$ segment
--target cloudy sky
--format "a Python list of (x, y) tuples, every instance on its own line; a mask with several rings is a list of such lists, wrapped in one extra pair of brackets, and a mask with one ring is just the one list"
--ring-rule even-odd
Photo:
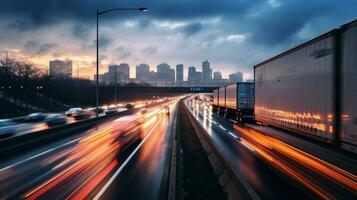
[[(56, 0), (1, 0), (0, 15), (0, 51), (10, 51), (10, 57), (20, 60), (29, 60), (42, 68), (48, 68), (48, 61), (54, 59), (73, 59), (75, 68), (79, 67), (80, 77), (93, 78), (95, 62), (95, 31), (96, 9), (107, 9), (115, 7), (148, 7), (149, 11), (144, 13), (134, 12), (114, 12), (100, 17), (100, 44), (101, 72), (105, 72), (108, 64), (126, 62), (134, 69), (136, 64), (143, 63), (148, 63), (154, 71), (159, 63), (166, 62), (172, 66), (182, 62), (186, 67), (193, 65), (201, 69), (201, 62), (206, 59), (210, 61), (214, 71), (220, 70), (225, 77), (232, 72), (241, 71), (245, 73), (245, 79), (252, 77), (254, 65), (294, 46), (357, 18), (357, 0), (197, 0)], [(0, 58), (4, 59), (4, 53), (0, 53)]]

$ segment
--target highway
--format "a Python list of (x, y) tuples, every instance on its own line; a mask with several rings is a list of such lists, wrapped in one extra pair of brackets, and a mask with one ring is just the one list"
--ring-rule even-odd
[(169, 113), (167, 102), (163, 102), (159, 105), (147, 108), (146, 112), (140, 112), (124, 116), (111, 121), (100, 124), (93, 128), (65, 138), (10, 158), (1, 162), (0, 167), (0, 199), (16, 199), (20, 198), (31, 199), (77, 199), (88, 198), (101, 199), (110, 197), (133, 198), (157, 199), (162, 198), (166, 193), (166, 183), (168, 178), (169, 154), (170, 144), (174, 119), (174, 114), (177, 103), (177, 99), (170, 100)]
[[(47, 112), (43, 113), (39, 112), (37, 113), (43, 116), (43, 117), (32, 121), (27, 119), (28, 116), (23, 116), (15, 118), (9, 119), (0, 119), (0, 122), (4, 120), (9, 120), (13, 123), (10, 127), (14, 133), (6, 135), (0, 130), (0, 141), (19, 136), (24, 135), (43, 130), (50, 129), (54, 127), (59, 126), (66, 124), (73, 124), (84, 119), (76, 119), (72, 116), (65, 116), (66, 111), (61, 112), (57, 112), (53, 113)], [(115, 108), (116, 112), (119, 113), (127, 111), (127, 108), (124, 106), (127, 104), (135, 105), (135, 108), (139, 109), (151, 104), (159, 103), (165, 100), (165, 98), (159, 98), (155, 100), (141, 100), (123, 103), (115, 105), (114, 104), (110, 105), (103, 105), (99, 107), (104, 110), (97, 115), (101, 117), (108, 115), (104, 112), (111, 108)], [(64, 123), (48, 125), (46, 122), (46, 117), (53, 114), (57, 114), (63, 116), (65, 119)], [(88, 107), (83, 109), (84, 111), (88, 111), (91, 115), (85, 118), (88, 119), (95, 118), (95, 107)]]
[[(312, 149), (311, 145), (307, 148), (307, 152), (303, 152), (305, 146), (300, 146), (300, 149), (296, 148), (302, 144), (290, 138), (290, 142), (296, 142), (294, 146), (285, 141), (287, 136), (273, 137), (245, 127), (241, 127), (235, 122), (216, 115), (207, 103), (190, 98), (184, 102), (195, 117), (228, 160), (235, 171), (243, 179), (247, 181), (253, 191), (262, 199), (299, 199), (316, 198), (329, 199), (333, 198), (352, 199), (356, 197), (357, 185), (357, 177), (355, 174), (355, 162), (357, 161), (342, 155), (342, 159), (338, 159), (337, 153), (332, 153), (327, 157), (328, 152), (324, 154), (323, 158), (330, 157), (330, 158), (323, 159), (311, 153)], [(318, 148), (322, 153), (322, 147)]]

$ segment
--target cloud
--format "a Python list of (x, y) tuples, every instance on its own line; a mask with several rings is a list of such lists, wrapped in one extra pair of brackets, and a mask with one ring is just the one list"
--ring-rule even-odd
[(25, 31), (29, 30), (34, 29), (33, 24), (28, 21), (24, 19), (18, 19), (20, 20), (15, 20), (8, 23), (4, 27), (4, 29), (6, 29), (18, 31)]
[(23, 52), (27, 54), (33, 55), (37, 55), (36, 56), (45, 54), (53, 49), (58, 46), (56, 43), (47, 43), (40, 45), (37, 41), (29, 40), (31, 41), (27, 41), (23, 48)]
[(143, 29), (144, 29), (148, 28), (151, 24), (151, 20), (148, 18), (141, 18), (138, 22), (139, 27)]
[(108, 59), (108, 56), (104, 54), (100, 54), (99, 56), (99, 60), (102, 61)]
[(242, 34), (234, 35), (235, 34), (231, 35), (230, 35), (226, 37), (227, 42), (228, 41), (232, 41), (241, 42), (245, 40), (246, 36)]
[[(120, 59), (125, 59), (133, 65), (135, 58), (154, 66), (164, 60), (173, 64), (182, 62), (186, 65), (197, 65), (205, 58), (209, 59), (213, 65), (218, 65), (225, 69), (237, 70), (237, 66), (244, 66), (247, 72), (255, 64), (316, 36), (356, 18), (357, 1), (353, 0), (336, 1), (316, 0), (254, 0), (204, 0), (182, 0), (178, 1), (170, 0), (163, 1), (129, 0), (122, 0), (119, 5), (117, 0), (104, 0), (100, 1), (76, 0), (66, 1), (65, 7), (63, 1), (55, 0), (17, 1), (11, 0), (2, 0), (0, 16), (0, 47), (11, 49), (22, 49), (25, 54), (33, 55), (37, 53), (55, 50), (69, 56), (75, 57), (79, 54), (95, 59), (95, 50), (96, 42), (89, 38), (95, 30), (96, 24), (95, 12), (96, 8), (106, 9), (123, 5), (130, 7), (145, 6), (149, 7), (149, 13), (131, 12), (111, 13), (100, 18), (100, 53), (104, 53), (108, 56), (106, 62), (116, 62)], [(53, 56), (58, 52), (51, 52)]]
[(35, 54), (36, 55), (40, 55), (44, 54), (48, 52), (52, 49), (56, 47), (58, 45), (55, 43), (48, 43), (41, 45), (38, 50)]
[(24, 52), (28, 53), (32, 53), (37, 51), (39, 46), (39, 43), (35, 41), (32, 40), (27, 42), (26, 43), (23, 48)]
[(119, 59), (121, 60), (123, 59), (127, 59), (133, 56), (131, 51), (128, 47), (122, 46), (120, 46), (116, 48), (116, 54), (117, 54)]
[(196, 22), (186, 25), (176, 28), (177, 29), (182, 33), (183, 33), (185, 37), (189, 37), (196, 34), (202, 30), (202, 24), (199, 22)]
[[(102, 48), (100, 49), (105, 50), (111, 43), (113, 41), (109, 36), (105, 35), (100, 35), (99, 38), (99, 48)], [(92, 40), (94, 41), (92, 43), (88, 45), (87, 43), (82, 43), (82, 45), (81, 45), (83, 50), (90, 48), (95, 49), (97, 44), (96, 45), (96, 40)]]
[(73, 36), (76, 38), (84, 40), (87, 40), (89, 36), (89, 28), (85, 26), (78, 24), (74, 25), (73, 25), (71, 29)]
[(150, 45), (152, 46), (148, 46), (140, 51), (142, 52), (142, 53), (146, 55), (153, 55), (157, 53), (158, 51), (158, 47), (156, 46)]

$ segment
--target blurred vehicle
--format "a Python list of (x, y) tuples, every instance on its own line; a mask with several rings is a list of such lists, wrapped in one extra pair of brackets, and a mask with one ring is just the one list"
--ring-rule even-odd
[[(104, 112), (106, 108), (100, 107), (98, 107), (98, 113), (101, 114), (99, 113), (104, 113)], [(91, 109), (87, 109), (89, 110), (95, 113), (96, 113), (96, 108), (89, 108)]]
[(0, 120), (0, 138), (8, 137), (11, 136), (17, 132), (17, 124), (13, 121), (9, 119), (2, 119), (4, 120)]
[(129, 109), (133, 109), (134, 107), (134, 105), (129, 103), (125, 105), (125, 108)]
[(67, 111), (65, 113), (66, 116), (71, 116), (76, 112), (80, 110), (82, 110), (82, 108), (78, 107), (76, 108), (71, 108)]
[(46, 116), (46, 115), (40, 112), (35, 112), (37, 113), (32, 113), (27, 116), (25, 120), (29, 122), (35, 122), (42, 121)]
[(62, 114), (51, 114), (47, 116), (46, 117), (44, 121), (45, 121), (45, 122), (48, 126), (61, 125), (66, 124), (67, 120), (66, 116)]
[(118, 113), (118, 109), (115, 107), (109, 107), (106, 111), (105, 109), (105, 114), (108, 115), (109, 114), (113, 114)]
[(168, 104), (163, 106), (162, 106), (158, 112), (157, 114), (164, 114), (169, 115), (170, 113), (170, 109)]
[(144, 108), (140, 109), (140, 114), (144, 114), (147, 113), (147, 108)]
[(84, 110), (80, 109), (82, 110), (77, 110), (76, 112), (72, 114), (72, 118), (73, 116), (75, 120), (78, 120), (87, 119), (95, 115), (95, 112), (90, 110)]
[(117, 133), (117, 139), (122, 147), (122, 150), (130, 144), (138, 140), (143, 139), (144, 135), (141, 130), (141, 127), (142, 121), (138, 119), (140, 119), (140, 117), (129, 115), (130, 116), (126, 116), (116, 119), (112, 125), (112, 128), (115, 133)]
[(168, 105), (164, 106), (165, 114), (170, 115), (170, 104), (166, 104)]

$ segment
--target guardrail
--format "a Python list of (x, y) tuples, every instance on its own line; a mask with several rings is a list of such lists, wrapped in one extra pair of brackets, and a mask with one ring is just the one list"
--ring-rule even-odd
[(97, 118), (93, 118), (59, 126), (39, 131), (10, 138), (0, 141), (0, 160), (9, 156), (13, 156), (16, 153), (26, 150), (31, 149), (63, 137), (83, 131), (89, 128), (105, 121), (125, 115), (135, 111), (138, 109), (131, 109), (133, 110), (128, 110), (114, 114), (110, 115), (105, 115)]

